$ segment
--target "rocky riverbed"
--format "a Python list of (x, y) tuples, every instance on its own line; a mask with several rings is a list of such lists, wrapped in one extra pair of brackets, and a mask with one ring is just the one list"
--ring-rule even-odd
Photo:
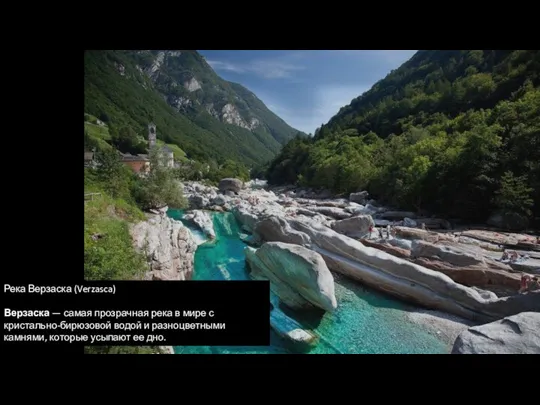
[[(269, 189), (261, 181), (244, 183), (236, 179), (223, 179), (217, 188), (194, 182), (186, 182), (183, 190), (191, 205), (184, 218), (198, 228), (210, 239), (216, 236), (207, 211), (231, 211), (245, 232), (244, 239), (252, 246), (251, 263), (257, 270), (255, 277), (270, 278), (274, 285), (273, 291), (285, 302), (311, 302), (330, 310), (334, 305), (320, 299), (332, 299), (329, 273), (344, 276), (408, 302), (423, 306), (427, 311), (410, 314), (411, 320), (425, 324), (445, 340), (455, 340), (458, 334), (471, 326), (495, 321), (524, 312), (540, 312), (540, 291), (517, 294), (522, 273), (538, 274), (540, 267), (540, 250), (534, 238), (528, 235), (502, 232), (488, 229), (460, 229), (446, 219), (422, 217), (417, 213), (392, 210), (370, 199), (367, 192), (354, 193), (346, 198), (334, 198), (331, 193), (285, 187)], [(159, 278), (188, 279), (190, 272), (172, 254), (170, 262), (161, 258), (170, 251), (162, 246), (177, 246), (181, 257), (192, 257), (193, 242), (169, 230), (182, 228), (152, 219), (157, 225), (157, 236), (167, 239), (162, 245), (151, 244), (153, 266), (149, 278)], [(515, 250), (525, 258), (516, 263), (498, 261), (505, 249)], [(134, 230), (138, 247), (142, 247), (143, 233), (151, 242), (156, 238), (144, 225)], [(283, 263), (293, 260), (300, 263), (298, 272), (283, 272)], [(306, 286), (305, 280), (310, 278), (324, 277)], [(277, 242), (266, 247), (257, 255), (257, 249), (269, 242)], [(175, 271), (168, 268), (165, 262), (176, 263)]]

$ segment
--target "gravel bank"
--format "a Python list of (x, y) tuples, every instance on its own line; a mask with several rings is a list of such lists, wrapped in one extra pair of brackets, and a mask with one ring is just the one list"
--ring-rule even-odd
[(435, 335), (444, 342), (449, 345), (449, 352), (454, 343), (455, 340), (461, 332), (476, 324), (475, 323), (456, 316), (433, 310), (416, 310), (418, 311), (408, 313), (407, 315), (411, 321), (426, 327), (429, 332)]

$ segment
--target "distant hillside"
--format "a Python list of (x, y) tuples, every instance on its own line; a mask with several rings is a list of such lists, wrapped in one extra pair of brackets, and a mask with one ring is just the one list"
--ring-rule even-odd
[(188, 158), (200, 161), (214, 160), (221, 163), (229, 159), (251, 166), (267, 161), (275, 156), (282, 145), (298, 133), (268, 109), (253, 93), (236, 83), (230, 83), (220, 78), (197, 51), (85, 51), (85, 112), (95, 116), (115, 128), (131, 127), (138, 137), (146, 137), (148, 122), (154, 122), (157, 127), (157, 138), (166, 143), (176, 145), (183, 150)]
[(493, 211), (518, 213), (523, 217), (540, 217), (540, 50), (477, 50), (437, 51), (418, 51), (412, 58), (338, 112), (328, 123), (317, 130), (314, 139), (294, 139), (272, 162), (267, 174), (271, 183), (298, 182), (305, 185), (328, 188), (345, 193), (367, 188), (373, 196), (396, 206), (413, 209), (427, 209), (448, 215), (477, 220), (486, 218)]

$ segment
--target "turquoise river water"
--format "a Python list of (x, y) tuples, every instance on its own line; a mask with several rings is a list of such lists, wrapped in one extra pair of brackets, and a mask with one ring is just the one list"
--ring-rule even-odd
[[(448, 346), (420, 325), (409, 320), (406, 313), (415, 308), (370, 289), (335, 273), (335, 292), (339, 308), (332, 314), (326, 313), (322, 319), (293, 311), (287, 311), (287, 315), (294, 319), (306, 329), (313, 330), (320, 338), (318, 345), (310, 350), (308, 354), (437, 354), (450, 352)], [(245, 268), (244, 251), (246, 244), (241, 241), (239, 225), (231, 213), (212, 213), (216, 236), (216, 241), (200, 244), (196, 252), (195, 261), (194, 280), (248, 280), (249, 276)], [(178, 346), (174, 348), (176, 354), (253, 354), (296, 353), (289, 344), (272, 332), (270, 347), (222, 347)], [(182, 220), (182, 211), (169, 210), (168, 214), (171, 218)], [(200, 232), (194, 231), (197, 237), (201, 237)]]

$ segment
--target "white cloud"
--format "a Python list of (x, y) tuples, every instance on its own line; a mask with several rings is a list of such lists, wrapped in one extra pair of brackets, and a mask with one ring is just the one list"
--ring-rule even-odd
[(207, 60), (207, 62), (214, 70), (229, 71), (239, 73), (244, 73), (245, 69), (241, 66), (236, 65), (228, 62), (219, 61)]
[(214, 70), (219, 71), (226, 71), (238, 73), (250, 73), (266, 79), (276, 79), (289, 78), (293, 77), (295, 72), (305, 69), (305, 67), (292, 61), (298, 58), (293, 54), (283, 57), (273, 58), (257, 59), (243, 63), (234, 63), (216, 60), (207, 60)]
[(338, 112), (340, 108), (346, 106), (355, 98), (359, 96), (370, 88), (354, 86), (328, 85), (318, 87), (313, 90), (313, 106), (300, 109), (282, 104), (278, 103), (275, 99), (268, 97), (263, 94), (257, 93), (259, 98), (266, 104), (268, 108), (291, 126), (306, 133), (314, 133), (315, 129), (326, 123)]

